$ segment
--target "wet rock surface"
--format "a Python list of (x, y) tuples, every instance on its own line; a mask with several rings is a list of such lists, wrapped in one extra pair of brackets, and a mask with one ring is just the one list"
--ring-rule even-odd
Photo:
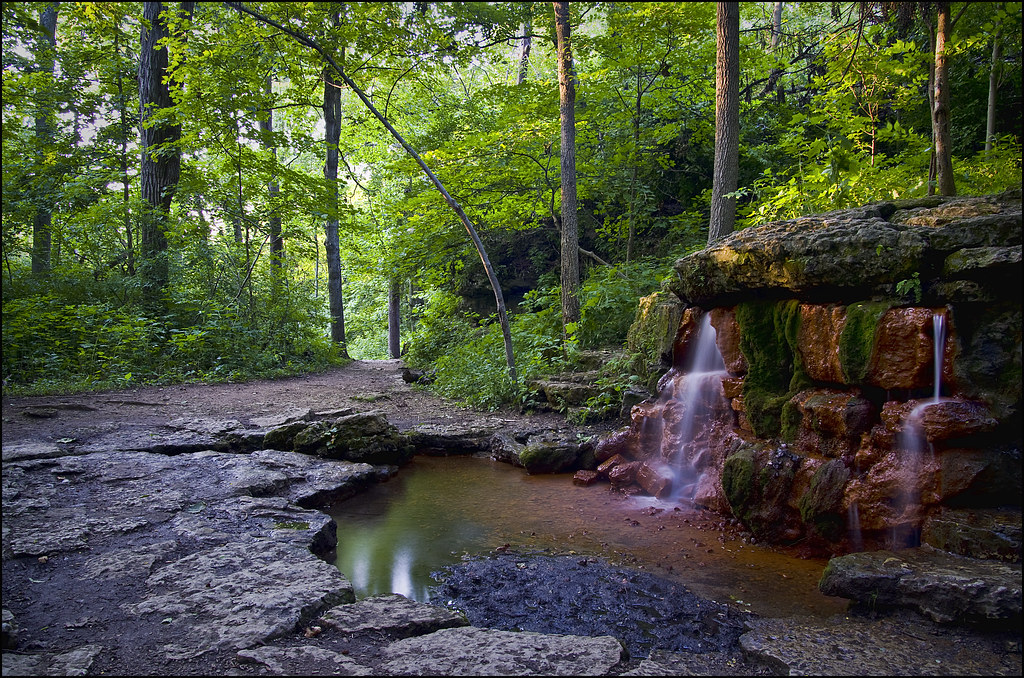
[(907, 607), (918, 611), (937, 622), (1002, 620), (1019, 628), (1021, 619), (1021, 565), (991, 560), (980, 560), (954, 555), (926, 546), (910, 549), (856, 553), (832, 559), (823, 574), (820, 587), (824, 593), (848, 598), (862, 604), (881, 607)]
[(574, 555), (551, 555), (524, 553), (505, 553), (463, 562), (436, 574), (443, 582), (431, 593), (431, 600), (462, 611), (473, 625), (509, 630), (596, 636), (610, 635), (622, 640), (631, 657), (646, 657), (653, 648), (675, 652), (736, 654), (746, 615), (728, 606), (699, 598), (677, 583), (637, 570), (612, 566), (599, 559)]

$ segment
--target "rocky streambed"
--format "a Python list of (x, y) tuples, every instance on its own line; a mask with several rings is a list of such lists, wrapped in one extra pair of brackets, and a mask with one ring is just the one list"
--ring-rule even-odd
[[(436, 606), (387, 593), (356, 601), (349, 579), (324, 560), (335, 545), (336, 525), (319, 508), (390, 477), (398, 468), (262, 447), (270, 428), (287, 427), (286, 416), (231, 424), (212, 419), (148, 426), (132, 421), (96, 428), (94, 435), (24, 436), (5, 405), (3, 457), (3, 675), (287, 675), (478, 675), (881, 674), (885, 675), (1020, 674), (1019, 573), (1017, 569), (1017, 618), (987, 627), (939, 623), (917, 613), (858, 610), (833, 618), (763, 618), (700, 598), (676, 583), (590, 557), (555, 553), (490, 553), (452, 567), (442, 577)], [(483, 440), (482, 427), (466, 423), (466, 435), (426, 425), (420, 444), (441, 445), (445, 439)], [(82, 431), (96, 424), (85, 410)]]

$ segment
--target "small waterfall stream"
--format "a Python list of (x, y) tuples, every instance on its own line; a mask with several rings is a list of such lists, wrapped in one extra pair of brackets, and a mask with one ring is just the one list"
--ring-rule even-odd
[(940, 312), (933, 315), (933, 393), (931, 399), (917, 405), (907, 414), (898, 447), (903, 453), (903, 483), (899, 491), (894, 507), (900, 516), (900, 521), (892, 530), (891, 539), (893, 548), (918, 546), (920, 542), (920, 475), (925, 465), (934, 458), (934, 446), (928, 441), (924, 423), (925, 410), (941, 401), (941, 379), (946, 330), (945, 323), (945, 314)]
[(718, 416), (727, 404), (722, 392), (721, 379), (727, 375), (725, 364), (716, 342), (716, 330), (711, 324), (711, 313), (704, 313), (683, 371), (676, 380), (670, 396), (678, 417), (670, 428), (673, 435), (663, 439), (662, 455), (669, 463), (674, 476), (671, 498), (677, 501), (692, 502), (700, 480), (707, 451), (707, 443), (704, 427)]

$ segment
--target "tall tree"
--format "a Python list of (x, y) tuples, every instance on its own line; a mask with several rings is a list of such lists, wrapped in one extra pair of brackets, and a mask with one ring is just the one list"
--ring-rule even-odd
[(394, 277), (389, 278), (388, 297), (388, 356), (393, 359), (401, 357), (400, 324), (400, 310), (401, 288), (399, 280)]
[(525, 82), (528, 74), (532, 37), (532, 6), (527, 4), (526, 11), (526, 18), (522, 25), (521, 49), (520, 52), (517, 77), (517, 84), (521, 85)]
[(949, 72), (948, 59), (946, 52), (955, 21), (950, 18), (950, 2), (937, 2), (937, 21), (935, 37), (933, 116), (936, 170), (936, 178), (940, 194), (944, 196), (955, 196), (956, 190), (952, 162), (952, 144), (950, 128)]
[[(54, 122), (56, 115), (51, 94), (55, 63), (57, 9), (58, 3), (52, 2), (41, 6), (39, 24), (41, 39), (37, 42), (36, 59), (38, 72), (45, 74), (47, 84), (37, 89), (37, 108), (34, 127), (37, 142), (43, 150), (54, 143)], [(52, 201), (42, 199), (36, 207), (33, 223), (31, 269), (34, 274), (41, 274), (49, 272), (51, 265), (52, 227)], [(44, 151), (41, 155), (48, 155)]]
[(1000, 79), (1000, 72), (1002, 33), (1002, 20), (998, 21), (992, 40), (992, 47), (986, 120), (985, 151), (991, 151), (995, 137), (995, 120), (998, 88)]
[(716, 20), (716, 125), (713, 182), (708, 241), (712, 243), (734, 231), (736, 202), (732, 195), (737, 189), (738, 177), (739, 121), (739, 7), (737, 2), (718, 2)]
[[(156, 299), (168, 281), (166, 222), (180, 175), (180, 147), (181, 127), (172, 116), (161, 114), (161, 110), (173, 108), (168, 79), (169, 64), (168, 47), (160, 42), (172, 36), (163, 2), (144, 2), (138, 80), (140, 103), (140, 142), (141, 147), (140, 192), (150, 211), (142, 217), (140, 254), (143, 260), (142, 272), (150, 289), (150, 300)], [(191, 17), (195, 2), (182, 2), (178, 11), (182, 17)]]
[[(268, 202), (270, 213), (269, 220), (269, 229), (272, 281), (275, 286), (279, 284), (283, 271), (283, 263), (284, 245), (282, 235), (282, 221), (277, 203), (280, 192), (279, 184), (276, 176), (271, 175), (267, 183)], [(260, 119), (260, 129), (265, 135), (265, 144), (271, 152), (273, 164), (277, 165), (277, 149), (271, 140), (274, 131), (273, 114), (273, 105), (268, 103), (264, 118)], [(268, 102), (272, 101), (273, 91), (271, 75), (267, 75), (265, 82), (265, 92)]]
[(565, 330), (566, 324), (580, 322), (578, 227), (575, 143), (575, 78), (571, 45), (569, 11), (569, 2), (553, 2), (556, 32), (560, 103), (561, 147), (561, 243), (560, 247), (561, 263), (561, 304), (563, 328), (563, 335), (568, 334)]
[[(325, 177), (327, 183), (328, 211), (325, 232), (325, 244), (328, 272), (328, 293), (332, 341), (341, 346), (342, 353), (347, 356), (344, 319), (343, 282), (341, 267), (339, 231), (338, 149), (341, 127), (341, 85), (335, 78), (330, 66), (325, 65), (323, 72), (324, 90), (324, 111), (326, 150)], [(338, 15), (332, 17), (336, 26), (339, 22)]]

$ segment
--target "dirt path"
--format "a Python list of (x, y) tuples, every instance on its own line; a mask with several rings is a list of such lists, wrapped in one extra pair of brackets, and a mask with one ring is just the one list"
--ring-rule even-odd
[(179, 418), (234, 419), (248, 425), (255, 418), (298, 409), (311, 409), (318, 412), (350, 407), (358, 411), (377, 411), (383, 413), (391, 423), (404, 431), (418, 424), (474, 420), (528, 421), (558, 427), (567, 425), (563, 417), (552, 412), (524, 415), (512, 410), (486, 413), (455, 405), (422, 388), (411, 386), (402, 379), (403, 363), (399, 360), (358, 361), (320, 373), (274, 380), (265, 380), (242, 383), (157, 386), (62, 396), (2, 397), (2, 439), (5, 444), (17, 441), (54, 442), (71, 437), (82, 443), (124, 421), (157, 427)]

